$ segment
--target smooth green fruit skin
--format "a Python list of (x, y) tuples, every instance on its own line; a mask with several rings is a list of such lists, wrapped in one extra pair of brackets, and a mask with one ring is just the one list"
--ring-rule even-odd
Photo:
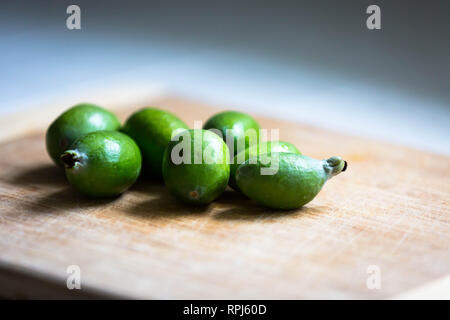
[[(279, 161), (279, 167), (277, 173), (273, 175), (261, 175), (261, 167), (270, 167), (270, 164), (263, 164), (260, 157), (248, 160), (239, 166), (236, 172), (236, 181), (241, 191), (248, 197), (265, 206), (276, 209), (292, 209), (300, 207), (311, 201), (319, 192), (327, 180), (333, 176), (346, 169), (346, 163), (338, 157), (334, 157), (327, 160), (318, 160), (302, 155), (287, 153), (278, 153)], [(250, 164), (250, 160), (256, 161), (256, 164)], [(330, 160), (337, 161), (330, 166)]]
[[(179, 199), (185, 202), (193, 204), (207, 204), (213, 201), (224, 191), (227, 186), (229, 177), (229, 151), (227, 146), (222, 139), (212, 132), (204, 130), (188, 130), (189, 135), (187, 138), (191, 146), (190, 163), (174, 164), (171, 158), (172, 149), (180, 142), (176, 141), (170, 142), (164, 154), (163, 167), (163, 175), (165, 183), (171, 193)], [(194, 153), (197, 152), (197, 156), (202, 152), (210, 159), (209, 163), (205, 163), (206, 156), (200, 164), (194, 164)], [(195, 150), (194, 143), (195, 131), (201, 137), (202, 145), (202, 150)]]
[(188, 129), (188, 125), (172, 113), (152, 107), (148, 107), (140, 110), (131, 115), (126, 121), (122, 129), (122, 131), (134, 139), (141, 150), (143, 158), (144, 170), (151, 176), (158, 178), (162, 178), (162, 161), (165, 149), (171, 140), (173, 132), (178, 129)]
[(238, 166), (247, 160), (260, 154), (266, 153), (277, 152), (293, 153), (298, 154), (302, 153), (292, 144), (288, 142), (278, 141), (268, 141), (252, 145), (245, 150), (240, 152), (234, 157), (232, 162), (230, 166), (230, 175), (229, 184), (234, 190), (239, 191), (239, 187), (237, 185), (235, 176)]
[[(233, 146), (229, 145), (230, 151), (233, 147), (233, 151), (231, 157), (235, 156), (238, 152), (242, 151), (249, 147), (249, 146), (258, 142), (260, 126), (254, 118), (244, 113), (236, 111), (224, 111), (213, 116), (207, 120), (202, 129), (215, 129), (221, 132), (223, 140), (226, 142), (226, 131), (231, 129), (232, 136), (230, 141), (233, 141)], [(249, 139), (249, 137), (245, 135), (245, 132), (251, 129), (255, 130), (255, 139)], [(242, 142), (237, 142), (245, 138), (245, 147), (242, 149)]]
[(76, 140), (69, 150), (65, 151), (61, 156), (61, 158), (66, 167), (65, 170), (68, 181), (74, 187), (81, 193), (91, 197), (109, 197), (119, 195), (132, 186), (139, 176), (141, 169), (142, 160), (140, 151), (136, 143), (129, 136), (117, 131), (97, 131), (88, 134)]
[(60, 160), (60, 155), (78, 138), (88, 133), (100, 130), (118, 130), (120, 127), (120, 122), (114, 114), (98, 106), (92, 104), (85, 103), (74, 106), (63, 113), (50, 125), (46, 133), (46, 146), (48, 154), (57, 165), (61, 166), (63, 165)]

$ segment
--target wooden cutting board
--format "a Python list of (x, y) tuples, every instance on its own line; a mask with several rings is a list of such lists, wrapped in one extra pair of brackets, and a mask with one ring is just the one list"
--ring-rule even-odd
[[(348, 170), (328, 182), (320, 194), (304, 208), (292, 211), (275, 211), (261, 207), (232, 190), (227, 190), (219, 200), (206, 207), (192, 207), (176, 202), (160, 182), (140, 181), (128, 192), (114, 200), (87, 200), (69, 187), (62, 172), (52, 164), (45, 151), (44, 135), (45, 127), (33, 129), (33, 113), (1, 119), (0, 172), (0, 296), (30, 298), (124, 297), (128, 298), (227, 299), (380, 298), (411, 297), (410, 292), (423, 292), (422, 288), (438, 288), (430, 293), (448, 294), (450, 267), (450, 216), (449, 212), (450, 178), (450, 157), (347, 135), (312, 126), (271, 119), (255, 115), (264, 128), (280, 128), (280, 139), (294, 142), (303, 153), (318, 158), (340, 155), (349, 162)], [(145, 102), (174, 112), (192, 126), (195, 120), (204, 120), (220, 109), (184, 99), (168, 97)], [(79, 265), (81, 273), (81, 290), (70, 290), (66, 288), (67, 268), (72, 265)], [(58, 111), (39, 110), (34, 119), (48, 117), (47, 125)], [(124, 120), (136, 107), (128, 105), (115, 110)], [(368, 287), (366, 282), (375, 283), (379, 276), (381, 288)]]

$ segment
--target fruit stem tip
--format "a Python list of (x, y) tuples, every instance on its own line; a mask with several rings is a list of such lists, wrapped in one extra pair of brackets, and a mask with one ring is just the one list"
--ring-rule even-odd
[(61, 161), (64, 165), (65, 168), (73, 168), (79, 161), (79, 156), (77, 152), (72, 150), (67, 150), (69, 151), (65, 151), (60, 157)]
[(326, 160), (326, 169), (330, 175), (330, 176), (334, 176), (346, 170), (347, 168), (347, 162), (340, 157), (336, 156), (335, 156)]

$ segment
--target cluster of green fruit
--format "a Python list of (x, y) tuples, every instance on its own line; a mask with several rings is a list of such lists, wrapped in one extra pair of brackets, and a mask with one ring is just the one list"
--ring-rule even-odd
[[(289, 209), (300, 207), (313, 199), (328, 179), (346, 169), (347, 163), (339, 157), (333, 157), (326, 160), (318, 160), (304, 156), (292, 143), (276, 141), (260, 142), (249, 139), (245, 132), (252, 130), (259, 136), (260, 126), (251, 116), (239, 112), (228, 111), (217, 114), (210, 118), (201, 129), (190, 129), (181, 119), (166, 111), (155, 108), (144, 108), (131, 115), (122, 127), (117, 117), (112, 113), (98, 106), (90, 104), (79, 104), (62, 113), (49, 127), (46, 134), (46, 144), (48, 153), (57, 165), (64, 167), (68, 182), (80, 192), (91, 197), (109, 197), (121, 194), (134, 184), (141, 173), (157, 179), (163, 179), (170, 192), (184, 202), (195, 204), (206, 204), (212, 202), (229, 186), (259, 203), (272, 208)], [(270, 174), (262, 174), (263, 170), (271, 168), (276, 158), (277, 170)], [(180, 148), (180, 140), (183, 140), (185, 148)], [(176, 155), (183, 161), (173, 161)], [(225, 141), (231, 141), (228, 146)]]

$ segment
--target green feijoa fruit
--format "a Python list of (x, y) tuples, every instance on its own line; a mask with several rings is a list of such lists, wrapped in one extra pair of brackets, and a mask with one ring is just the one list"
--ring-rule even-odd
[(140, 110), (131, 115), (126, 121), (122, 129), (122, 131), (134, 139), (141, 150), (143, 158), (143, 165), (145, 173), (157, 178), (161, 178), (162, 174), (162, 169), (161, 167), (164, 151), (171, 139), (173, 133), (180, 129), (188, 129), (187, 124), (173, 114), (169, 112), (152, 107), (148, 107)]
[(227, 146), (219, 136), (209, 131), (198, 129), (196, 130), (187, 130), (182, 132), (171, 141), (165, 151), (163, 162), (163, 175), (165, 183), (171, 193), (184, 202), (195, 204), (208, 204), (217, 198), (225, 189), (228, 183), (229, 175), (229, 151)]
[(245, 150), (240, 152), (234, 157), (232, 162), (230, 166), (230, 175), (229, 184), (234, 190), (239, 191), (239, 189), (236, 183), (235, 174), (238, 166), (247, 160), (260, 154), (275, 152), (279, 152), (301, 154), (301, 152), (292, 144), (288, 142), (278, 141), (268, 141), (252, 145)]
[[(230, 149), (231, 157), (235, 156), (238, 152), (245, 150), (248, 146), (258, 143), (260, 126), (254, 118), (244, 113), (235, 111), (225, 111), (214, 115), (206, 121), (202, 129), (211, 130), (220, 135), (227, 144)], [(229, 133), (227, 137), (227, 129)]]
[(236, 173), (236, 181), (240, 189), (245, 195), (259, 203), (268, 207), (278, 209), (292, 209), (300, 207), (311, 201), (319, 192), (327, 180), (343, 171), (347, 169), (347, 163), (339, 157), (332, 157), (326, 160), (318, 160), (302, 155), (287, 153), (272, 153), (252, 158), (238, 166)]
[(120, 123), (117, 117), (112, 113), (98, 106), (92, 104), (85, 103), (76, 105), (62, 113), (49, 127), (46, 133), (46, 146), (48, 154), (57, 165), (62, 166), (60, 159), (60, 155), (78, 138), (88, 133), (100, 130), (118, 130), (120, 127)]
[(129, 136), (117, 131), (97, 131), (88, 134), (78, 139), (71, 145), (70, 150), (66, 150), (61, 156), (61, 160), (64, 165), (67, 178), (70, 184), (78, 190), (79, 192), (91, 197), (107, 197), (116, 196), (122, 193), (130, 187), (137, 179), (140, 173), (142, 160), (140, 151), (136, 143)]

